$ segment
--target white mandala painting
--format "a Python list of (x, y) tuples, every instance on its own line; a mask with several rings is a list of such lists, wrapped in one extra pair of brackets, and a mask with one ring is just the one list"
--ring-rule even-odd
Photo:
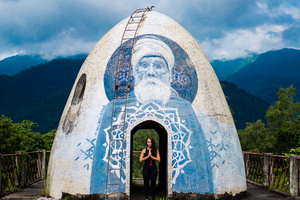
[[(185, 124), (185, 120), (181, 120), (178, 113), (177, 108), (168, 108), (162, 107), (156, 103), (152, 103), (144, 105), (137, 103), (136, 106), (127, 107), (126, 119), (124, 135), (123, 134), (123, 126), (115, 126), (122, 123), (124, 118), (124, 112), (119, 112), (119, 114), (113, 118), (113, 122), (112, 139), (114, 140), (111, 144), (110, 150), (109, 147), (109, 136), (111, 127), (104, 129), (106, 136), (106, 143), (102, 144), (107, 148), (103, 160), (108, 163), (109, 150), (111, 154), (110, 158), (109, 167), (117, 170), (112, 170), (111, 172), (116, 174), (117, 177), (121, 179), (122, 183), (125, 183), (126, 179), (125, 175), (126, 161), (126, 142), (127, 134), (130, 134), (129, 129), (134, 122), (145, 117), (155, 117), (161, 121), (171, 130), (172, 134), (172, 183), (175, 184), (176, 180), (180, 173), (184, 173), (183, 169), (188, 163), (192, 161), (190, 157), (190, 152), (189, 150), (193, 148), (190, 144), (190, 137), (192, 132), (187, 128)], [(124, 111), (125, 107), (122, 107), (122, 111)], [(125, 137), (123, 143), (122, 142), (123, 137)]]

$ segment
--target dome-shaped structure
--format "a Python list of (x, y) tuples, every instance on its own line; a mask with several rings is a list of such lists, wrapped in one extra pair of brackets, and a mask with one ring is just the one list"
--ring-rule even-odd
[[(125, 29), (135, 29), (128, 22), (129, 18), (124, 19), (109, 31), (97, 44), (86, 59), (79, 72), (62, 115), (57, 131), (52, 150), (48, 173), (48, 180), (50, 184), (50, 196), (61, 197), (62, 192), (73, 194), (102, 194), (119, 192), (117, 187), (107, 188), (108, 174), (112, 179), (119, 180), (121, 192), (130, 197), (132, 136), (137, 129), (144, 128), (153, 128), (160, 134), (160, 152), (162, 159), (159, 169), (160, 173), (159, 180), (165, 185), (168, 197), (178, 197), (178, 195), (198, 195), (199, 199), (203, 195), (211, 195), (217, 198), (225, 194), (236, 195), (246, 191), (246, 183), (244, 167), (241, 149), (235, 126), (228, 106), (217, 76), (197, 41), (182, 27), (176, 22), (160, 12), (147, 10), (144, 15), (134, 37), (123, 35)], [(118, 63), (127, 59), (131, 60), (131, 71), (120, 71), (128, 62)], [(122, 83), (126, 84), (126, 90), (120, 90)], [(133, 44), (133, 50), (129, 48)]]

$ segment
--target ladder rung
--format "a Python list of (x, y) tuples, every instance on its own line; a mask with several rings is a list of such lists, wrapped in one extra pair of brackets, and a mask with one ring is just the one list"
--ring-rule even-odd
[[(115, 85), (119, 87), (119, 86), (123, 87), (126, 86), (127, 87), (132, 85), (129, 84), (117, 84), (119, 85)], [(118, 72), (121, 73), (125, 73), (123, 72)], [(125, 72), (127, 72), (126, 70)]]
[(129, 47), (125, 48), (120, 48), (120, 50), (127, 49), (132, 49), (134, 47)]
[(111, 125), (114, 127), (124, 126), (124, 124), (120, 125)]
[(135, 38), (122, 38), (122, 40), (133, 39)]
[(142, 18), (144, 16), (136, 16), (134, 17), (130, 17), (133, 18)]
[[(116, 70), (118, 71), (115, 73), (117, 73), (116, 77), (118, 77), (119, 74), (122, 74), (130, 72), (130, 66), (129, 65), (127, 66), (128, 65), (124, 63), (122, 66), (121, 63), (118, 67), (120, 68)], [(115, 82), (117, 82), (118, 85), (117, 79)]]
[(129, 58), (125, 59), (121, 59), (117, 60), (120, 61), (130, 60), (130, 58), (128, 59)]
[(142, 8), (138, 9), (134, 12), (136, 13), (138, 11), (146, 11), (148, 9), (146, 8)]
[(106, 184), (109, 185), (119, 185), (119, 183), (117, 184)]
[(125, 110), (120, 110), (122, 111), (115, 111), (112, 113), (118, 113), (125, 112)]
[(131, 88), (131, 86), (126, 84), (122, 84), (121, 86), (121, 84), (117, 86), (116, 85), (115, 90), (117, 90), (122, 89), (120, 90), (124, 89), (122, 90), (127, 89)]
[(127, 97), (125, 96), (121, 96), (114, 98), (115, 99), (121, 99)]
[(136, 24), (141, 22), (130, 22), (127, 24)]
[(129, 30), (124, 30), (127, 31), (136, 31), (138, 29), (127, 29)]

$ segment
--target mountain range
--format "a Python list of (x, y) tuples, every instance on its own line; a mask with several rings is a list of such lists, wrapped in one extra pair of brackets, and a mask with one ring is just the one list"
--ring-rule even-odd
[[(49, 62), (49, 60), (43, 59), (41, 56), (37, 55), (16, 55), (3, 59), (4, 60), (0, 60), (0, 74), (14, 75), (22, 70), (29, 68), (29, 67), (38, 65), (42, 63)], [(87, 59), (85, 58), (89, 55), (87, 54), (78, 54), (76, 55), (63, 57), (61, 56), (54, 59), (61, 59), (59, 58), (66, 59)]]
[[(60, 58), (50, 61), (46, 61), (37, 56), (26, 57), (22, 56), (16, 56), (0, 61), (0, 68), (9, 61), (12, 75), (2, 74), (0, 70), (0, 82), (1, 86), (0, 95), (0, 115), (5, 115), (12, 118), (16, 123), (26, 119), (30, 120), (40, 125), (33, 130), (45, 133), (57, 127), (62, 112), (78, 72), (87, 55), (81, 54), (66, 58)], [(223, 85), (225, 86), (223, 90), (228, 99), (228, 103), (233, 109), (236, 128), (241, 129), (245, 128), (246, 122), (253, 122), (259, 119), (265, 121), (264, 117), (267, 109), (271, 105), (277, 100), (276, 94), (280, 87), (288, 88), (292, 83), (299, 91), (300, 85), (299, 75), (300, 51), (293, 49), (281, 49), (283, 50), (272, 51), (246, 58), (229, 61), (224, 61), (216, 60), (211, 63)], [(35, 66), (27, 67), (30, 62), (34, 63), (41, 62)], [(24, 58), (31, 61), (23, 63)], [(294, 99), (298, 101), (300, 94)]]
[[(300, 50), (292, 49), (280, 49), (282, 50), (271, 51), (255, 56), (251, 58), (239, 59), (232, 61), (214, 61), (211, 63), (216, 73), (220, 80), (224, 80), (235, 83), (238, 87), (243, 89), (255, 96), (260, 97), (267, 102), (272, 105), (278, 100), (276, 94), (280, 87), (286, 88), (292, 85), (296, 88), (296, 94), (295, 101), (300, 101)], [(229, 65), (231, 67), (225, 67)]]

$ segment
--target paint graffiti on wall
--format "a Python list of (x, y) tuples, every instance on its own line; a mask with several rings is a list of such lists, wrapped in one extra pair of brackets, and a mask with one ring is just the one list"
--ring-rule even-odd
[[(95, 146), (96, 140), (98, 138), (94, 138), (90, 139), (86, 138), (85, 140), (77, 144), (78, 149), (80, 156), (75, 157), (75, 161), (79, 160), (81, 156), (86, 163), (83, 167), (87, 169), (88, 171), (90, 168), (90, 166), (94, 157)], [(97, 136), (100, 129), (100, 127), (105, 110), (106, 106), (107, 105), (103, 105), (101, 111), (100, 110), (100, 115), (97, 122), (97, 127), (94, 134)]]
[[(175, 184), (177, 178), (180, 173), (184, 173), (183, 169), (186, 164), (192, 161), (190, 157), (190, 153), (189, 150), (193, 148), (190, 144), (190, 137), (192, 132), (185, 126), (185, 120), (181, 120), (176, 108), (165, 108), (155, 103), (148, 104), (144, 105), (137, 103), (136, 106), (126, 108), (129, 110), (127, 116), (126, 127), (130, 127), (136, 121), (145, 117), (154, 117), (159, 119), (166, 124), (169, 129), (172, 130), (172, 183)], [(125, 150), (126, 149), (126, 142), (122, 145), (120, 141), (115, 141), (111, 148), (111, 153), (116, 154), (111, 158), (116, 162), (110, 162), (110, 167), (117, 169), (122, 165), (123, 173), (121, 174), (126, 174), (125, 172), (126, 168), (125, 161), (127, 150), (121, 151), (123, 146)], [(118, 139), (123, 137), (127, 138), (130, 134), (126, 128), (124, 137), (123, 132), (120, 127), (112, 131), (113, 139)], [(108, 127), (105, 131), (106, 135), (106, 142), (102, 145), (106, 147), (105, 155), (103, 160), (108, 163), (109, 141), (109, 134), (112, 127)], [(114, 173), (116, 173), (117, 177), (121, 178), (122, 182), (125, 183), (125, 178), (127, 177), (122, 177), (119, 171), (115, 170)], [(117, 124), (121, 123), (123, 118), (117, 115), (115, 123)], [(122, 152), (125, 153), (122, 156)], [(124, 107), (121, 109), (125, 109)]]
[[(142, 49), (143, 52), (147, 51), (151, 54), (151, 49), (156, 49), (156, 53), (160, 52), (157, 56), (161, 56), (164, 60), (169, 55), (173, 56), (171, 63), (166, 63), (174, 66), (168, 66), (170, 72), (171, 80), (171, 87), (177, 92), (178, 96), (183, 98), (187, 100), (192, 103), (196, 95), (198, 88), (198, 80), (196, 71), (194, 66), (191, 60), (185, 51), (175, 42), (165, 37), (157, 35), (145, 35), (141, 36), (137, 36), (137, 40), (144, 38), (144, 45), (138, 45), (143, 48), (146, 45), (151, 47), (146, 50)], [(110, 101), (113, 99), (113, 87), (115, 80), (115, 74), (117, 66), (119, 51), (118, 47), (112, 55), (107, 65), (104, 78), (105, 91), (107, 96)], [(127, 68), (130, 64), (125, 62), (120, 67), (120, 72), (117, 77), (117, 84), (127, 84)], [(122, 45), (124, 49), (121, 58), (129, 58), (131, 53), (131, 49), (125, 49), (131, 45), (132, 40), (129, 40)], [(130, 83), (134, 88), (135, 82), (135, 78), (133, 72), (130, 75)], [(136, 53), (139, 54), (132, 58), (136, 60), (142, 53)], [(156, 40), (157, 41), (163, 41), (163, 43), (157, 42), (152, 42)], [(166, 45), (168, 46), (171, 51), (167, 50)], [(164, 55), (161, 52), (165, 52)]]
[[(92, 169), (91, 182), (91, 193), (105, 193), (106, 173), (107, 163), (109, 164), (116, 179), (121, 179), (124, 190), (129, 169), (126, 169), (126, 153), (130, 151), (129, 143), (130, 139), (130, 128), (137, 120), (149, 117), (153, 117), (169, 128), (171, 133), (172, 169), (172, 183), (179, 187), (186, 187), (182, 180), (177, 182), (179, 176), (187, 171), (189, 175), (195, 173), (194, 167), (203, 172), (192, 179), (186, 179), (197, 188), (202, 184), (202, 193), (211, 192), (211, 187), (210, 156), (202, 130), (191, 104), (195, 97), (198, 86), (198, 81), (195, 69), (189, 57), (181, 47), (169, 39), (155, 35), (145, 35), (137, 38), (132, 57), (132, 72), (129, 80), (132, 86), (128, 98), (128, 102), (125, 125), (125, 131), (119, 130), (116, 125), (120, 124), (124, 118), (124, 108), (125, 98), (119, 98), (115, 100), (114, 109), (120, 111), (118, 115), (112, 116), (112, 101), (107, 105), (100, 128), (96, 145)], [(113, 89), (116, 67), (117, 49), (108, 63), (104, 80), (105, 89), (108, 99), (112, 100), (113, 96)], [(127, 84), (126, 71), (122, 71), (122, 64), (117, 80), (117, 84)], [(197, 157), (197, 162), (186, 168), (184, 168), (194, 161), (191, 155), (191, 150), (195, 150)], [(109, 149), (109, 136), (111, 132), (113, 139), (123, 139), (125, 140), (113, 141)], [(191, 136), (197, 148), (191, 144)], [(123, 57), (128, 56), (130, 52), (125, 52)], [(112, 126), (111, 125), (111, 117), (113, 117)], [(109, 152), (112, 156), (108, 157)], [(108, 162), (109, 157), (112, 161)], [(110, 192), (114, 192), (113, 188)]]

